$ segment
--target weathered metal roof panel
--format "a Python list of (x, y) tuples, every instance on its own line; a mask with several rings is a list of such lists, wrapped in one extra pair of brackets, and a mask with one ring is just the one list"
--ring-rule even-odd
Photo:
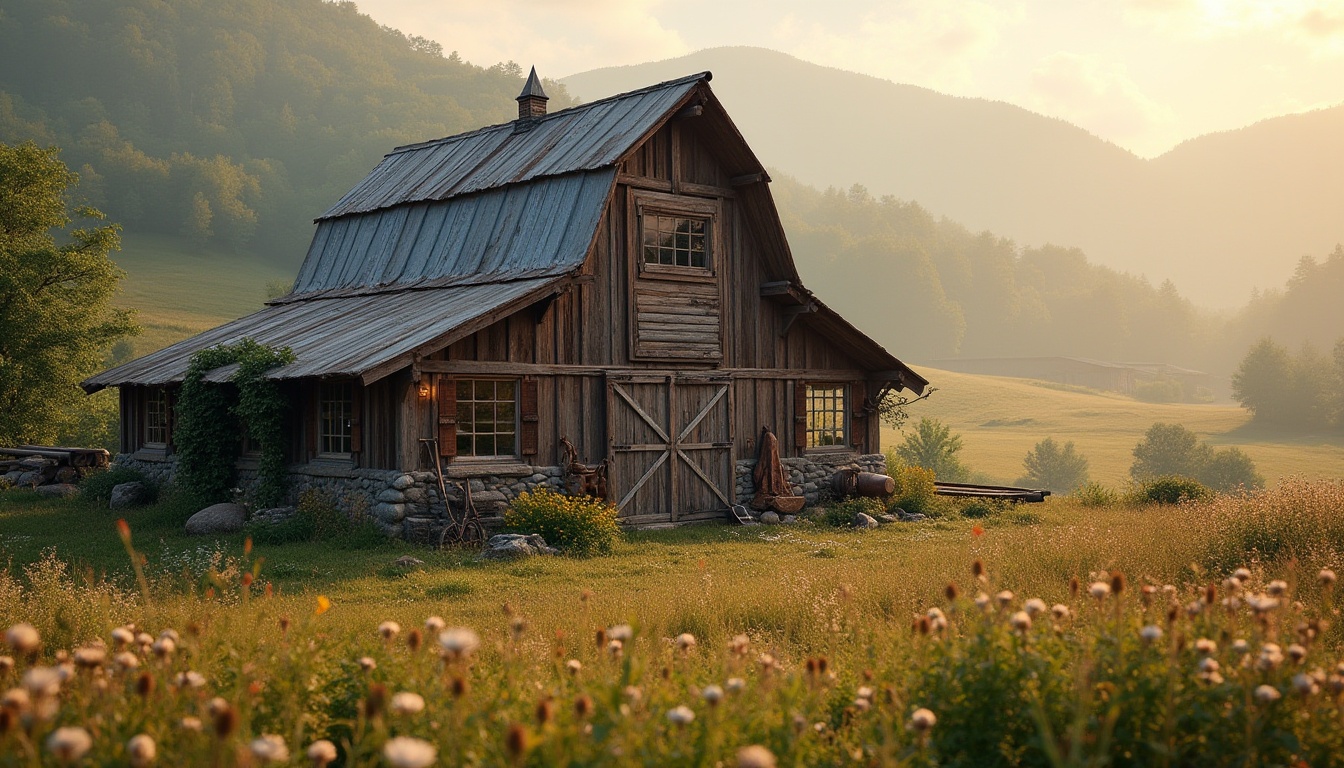
[(373, 171), (319, 218), (326, 219), (409, 203), (438, 200), (546, 177), (609, 167), (659, 123), (701, 83), (708, 80), (708, 73), (702, 73), (558, 112), (522, 124), (513, 122), (435, 141), (398, 148), (384, 158)]
[(444, 279), (474, 276), (477, 282), (512, 279), (522, 276), (565, 273), (581, 266), (614, 184), (615, 169), (544, 178), (525, 185), (513, 185), (441, 201), (428, 201), (320, 221), (314, 242), (293, 289), (293, 296), (383, 286), (410, 286)]
[[(120, 385), (161, 385), (183, 381), (191, 356), (200, 350), (249, 338), (264, 344), (289, 347), (295, 354), (295, 362), (269, 373), (275, 379), (334, 376), (357, 376), (411, 354), (428, 344), (450, 339), (453, 333), (513, 304), (520, 309), (554, 288), (557, 278), (535, 279), (334, 298), (319, 298), (269, 306), (259, 311), (90, 378), (81, 385), (88, 391)], [(232, 371), (219, 369), (206, 378), (227, 381)]]

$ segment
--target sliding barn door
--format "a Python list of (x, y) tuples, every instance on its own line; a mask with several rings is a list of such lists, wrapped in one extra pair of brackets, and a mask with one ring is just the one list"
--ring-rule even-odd
[(732, 453), (731, 386), (727, 379), (670, 374), (653, 376), (616, 375), (608, 379), (608, 426), (611, 496), (617, 505), (623, 522), (642, 525), (712, 518), (730, 506), (734, 490)]

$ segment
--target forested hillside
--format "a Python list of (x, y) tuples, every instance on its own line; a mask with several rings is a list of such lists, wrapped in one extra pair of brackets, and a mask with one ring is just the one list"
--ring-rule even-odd
[(772, 186), (806, 283), (824, 299), (843, 306), (848, 317), (890, 347), (915, 360), (954, 356), (1071, 355), (1113, 360), (1161, 361), (1193, 366), (1225, 363), (1208, 355), (1207, 342), (1215, 321), (1182, 298), (1170, 282), (1155, 287), (1145, 280), (1091, 263), (1081, 251), (1050, 246), (1028, 249), (988, 232), (975, 233), (956, 223), (934, 217), (918, 204), (889, 197), (876, 198), (862, 187), (820, 192), (787, 178), (777, 178)]
[[(512, 119), (522, 74), (514, 63), (481, 68), (444, 54), (440, 44), (380, 26), (350, 3), (298, 0), (7, 0), (0, 8), (0, 142), (31, 140), (63, 147), (63, 160), (82, 175), (81, 193), (130, 231), (181, 235), (191, 242), (262, 252), (298, 264), (312, 235), (311, 221), (396, 145), (442, 136)], [(569, 104), (562, 87), (548, 83), (552, 109)]]

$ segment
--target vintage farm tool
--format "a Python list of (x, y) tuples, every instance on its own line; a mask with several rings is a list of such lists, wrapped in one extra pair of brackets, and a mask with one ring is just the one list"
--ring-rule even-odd
[(469, 481), (465, 481), (458, 485), (462, 493), (463, 507), (461, 516), (455, 515), (449, 502), (446, 490), (446, 483), (442, 468), (439, 442), (437, 438), (420, 438), (420, 442), (431, 452), (440, 496), (444, 504), (446, 521), (438, 539), (437, 548), (442, 548), (446, 545), (483, 544), (485, 540), (484, 529), (480, 521), (479, 514), (472, 501)]

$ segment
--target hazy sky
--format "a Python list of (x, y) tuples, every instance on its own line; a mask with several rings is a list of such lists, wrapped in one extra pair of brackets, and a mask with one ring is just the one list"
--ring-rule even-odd
[(485, 65), (510, 59), (554, 79), (593, 68), (669, 58), (710, 47), (747, 44), (780, 50), (806, 60), (958, 95), (1002, 100), (1070, 121), (1143, 156), (1157, 155), (1188, 137), (1249, 124), (1269, 116), (1344, 103), (1344, 0), (1037, 0), (1028, 2), (963, 0), (530, 0), (356, 0), (360, 9), (386, 25), (436, 40), (468, 61)]

